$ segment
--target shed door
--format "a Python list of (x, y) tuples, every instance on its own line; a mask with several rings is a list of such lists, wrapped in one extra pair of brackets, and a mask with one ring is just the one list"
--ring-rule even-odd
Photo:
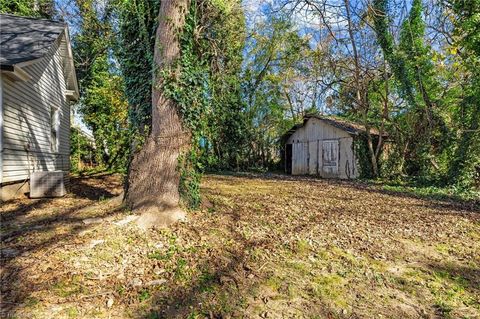
[(292, 174), (292, 155), (293, 151), (292, 144), (286, 144), (285, 155), (285, 170), (287, 174)]
[(339, 145), (338, 140), (323, 140), (322, 146), (323, 172), (331, 174), (338, 174), (338, 161)]

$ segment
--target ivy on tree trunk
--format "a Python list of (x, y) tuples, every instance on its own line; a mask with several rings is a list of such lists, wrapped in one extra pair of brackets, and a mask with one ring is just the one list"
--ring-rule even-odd
[(156, 34), (154, 61), (155, 67), (152, 94), (152, 125), (151, 132), (142, 148), (134, 156), (130, 166), (125, 201), (130, 208), (143, 214), (138, 223), (144, 228), (154, 224), (168, 224), (184, 217), (184, 213), (179, 207), (179, 185), (180, 175), (177, 169), (178, 159), (182, 151), (189, 143), (189, 133), (183, 126), (177, 104), (173, 99), (167, 96), (163, 90), (163, 71), (176, 71), (171, 69), (180, 56), (180, 41), (179, 36), (182, 32), (189, 3), (187, 0), (173, 0), (169, 1), (161, 1)]

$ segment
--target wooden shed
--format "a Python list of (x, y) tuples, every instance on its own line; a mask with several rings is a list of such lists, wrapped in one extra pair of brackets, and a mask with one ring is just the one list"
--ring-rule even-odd
[[(25, 186), (35, 172), (68, 172), (70, 168), (70, 103), (78, 99), (79, 92), (75, 72), (67, 25), (62, 22), (21, 17), (1, 13), (0, 18), (0, 67), (1, 71), (0, 84), (0, 198), (9, 199), (11, 195), (30, 191)], [(20, 186), (12, 185), (20, 182)]]
[[(329, 116), (314, 116), (308, 115), (303, 118), (303, 123), (296, 125), (285, 134), (283, 138), (285, 145), (284, 152), (285, 172), (294, 175), (315, 175), (327, 178), (353, 179), (359, 177), (359, 167), (354, 148), (354, 142), (356, 138), (360, 138), (365, 131), (365, 127), (356, 123)], [(370, 133), (375, 136), (380, 135), (377, 129), (371, 129)]]

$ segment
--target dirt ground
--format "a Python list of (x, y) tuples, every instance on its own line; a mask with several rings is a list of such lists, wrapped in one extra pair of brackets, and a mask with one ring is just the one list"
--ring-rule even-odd
[(1, 267), (2, 318), (398, 318), (480, 318), (480, 204), (423, 199), (407, 194), (382, 191), (379, 187), (360, 183), (269, 175), (211, 175), (204, 178), (202, 188), (204, 199), (201, 209), (188, 213), (188, 220), (169, 228), (142, 232), (134, 226), (134, 216), (120, 205), (121, 177), (116, 175), (98, 175), (93, 177), (72, 179), (72, 193), (62, 199), (18, 200), (2, 204), (0, 209), (2, 250)]

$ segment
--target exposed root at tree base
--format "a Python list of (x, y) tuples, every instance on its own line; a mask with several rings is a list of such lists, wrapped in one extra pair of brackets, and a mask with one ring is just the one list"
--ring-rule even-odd
[(167, 227), (177, 222), (186, 220), (186, 214), (184, 210), (177, 206), (163, 210), (156, 208), (152, 208), (147, 211), (144, 211), (136, 221), (137, 226), (141, 229), (146, 230), (153, 227)]

